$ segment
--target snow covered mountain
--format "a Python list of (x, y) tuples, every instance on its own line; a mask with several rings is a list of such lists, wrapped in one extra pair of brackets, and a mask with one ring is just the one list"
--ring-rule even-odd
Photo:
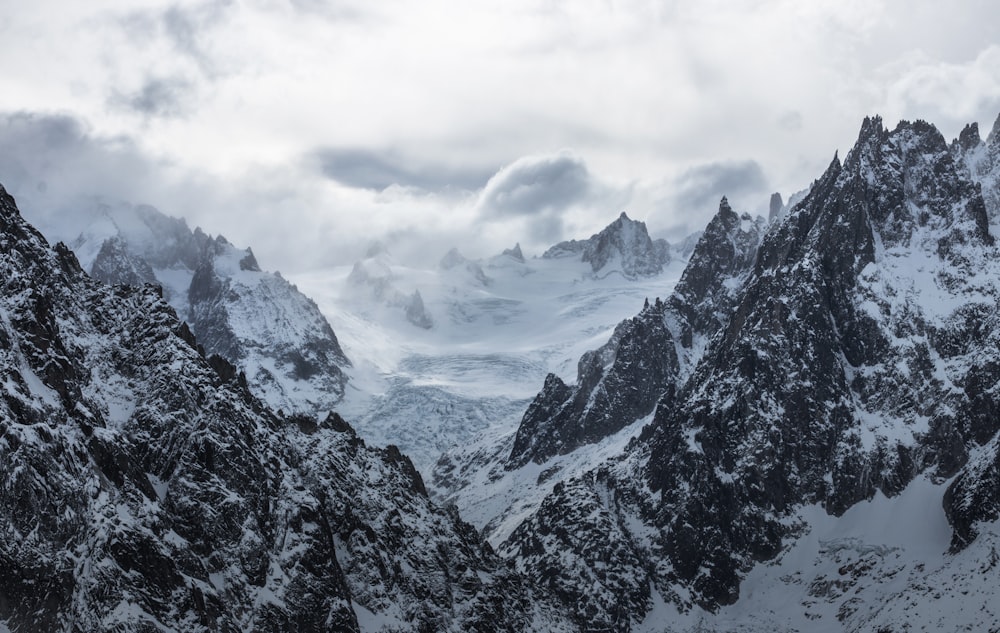
[(631, 278), (658, 274), (671, 259), (670, 246), (664, 239), (651, 240), (644, 222), (631, 220), (623, 211), (619, 218), (599, 233), (586, 240), (572, 240), (559, 243), (549, 249), (543, 254), (543, 258), (578, 257), (584, 262), (590, 263), (594, 276), (605, 276), (615, 273)]
[[(578, 380), (575, 388), (567, 387), (554, 373), (547, 376), (544, 388), (526, 412), (517, 434), (508, 463), (509, 468), (522, 466), (529, 460), (542, 463), (554, 455), (571, 452), (583, 444), (595, 443), (650, 413), (661, 398), (673, 391), (688, 373), (704, 346), (706, 336), (716, 330), (732, 309), (737, 288), (752, 262), (766, 225), (763, 219), (737, 215), (723, 198), (718, 213), (700, 238), (683, 276), (667, 302), (648, 303), (637, 317), (621, 322), (606, 345), (581, 356), (577, 372)], [(612, 227), (629, 220), (624, 215)]]
[[(354, 266), (297, 276), (295, 282), (318, 301), (354, 363), (346, 396), (337, 409), (374, 443), (393, 443), (410, 456), (421, 472), (427, 474), (443, 452), (465, 445), (480, 434), (512, 433), (540, 383), (549, 372), (570, 378), (582, 353), (608, 339), (619, 321), (640, 307), (646, 298), (669, 291), (684, 265), (680, 253), (659, 274), (630, 278), (617, 274), (594, 276), (592, 265), (577, 256), (561, 258), (526, 257), (518, 245), (492, 257), (472, 259), (451, 248), (433, 268), (414, 267), (397, 261), (387, 249), (377, 244)], [(604, 233), (611, 233), (624, 223), (617, 219)], [(411, 310), (415, 298), (419, 299), (419, 309)]]
[(87, 277), (66, 245), (49, 246), (19, 215), (12, 198), (0, 189), (0, 512), (0, 630), (21, 631), (490, 631), (569, 630), (563, 618), (503, 562), (455, 512), (432, 504), (412, 463), (394, 448), (371, 448), (337, 415), (322, 419), (276, 413), (253, 396), (234, 367), (218, 357), (206, 359), (197, 341), (154, 286), (110, 286)]
[(245, 372), (250, 389), (276, 409), (324, 417), (342, 399), (347, 378), (344, 369), (350, 366), (336, 336), (315, 304), (277, 273), (262, 272), (250, 249), (242, 250), (231, 245), (221, 236), (213, 238), (196, 229), (191, 231), (183, 220), (170, 218), (150, 206), (100, 205), (87, 227), (69, 243), (85, 268), (96, 278), (108, 283), (133, 285), (152, 283), (162, 286), (165, 298), (190, 326), (208, 355), (217, 354)]
[[(804, 199), (763, 233), (763, 224), (735, 220), (723, 206), (700, 242), (673, 294), (620, 325), (607, 345), (582, 357), (576, 386), (549, 377), (525, 416), (512, 444), (507, 437), (454, 452), (439, 463), (433, 477), (527, 576), (544, 579), (580, 624), (613, 630), (897, 630), (939, 611), (983, 631), (992, 623), (995, 588), (961, 577), (976, 566), (992, 570), (1000, 496), (998, 421), (1000, 261), (984, 199), (998, 192), (988, 160), (996, 133), (985, 143), (967, 133), (950, 147), (933, 125), (904, 122), (891, 131), (869, 118), (843, 164), (836, 158)], [(922, 532), (904, 524), (885, 534), (885, 521), (898, 509), (900, 518), (926, 521), (932, 526)]]
[[(492, 258), (471, 259), (452, 249), (431, 269), (409, 267), (379, 247), (354, 266), (295, 279), (319, 304), (354, 362), (335, 416), (286, 415), (256, 399), (235, 366), (197, 348), (229, 351), (269, 342), (269, 323), (294, 333), (302, 319), (268, 313), (265, 303), (290, 304), (281, 281), (270, 300), (253, 254), (144, 210), (75, 245), (95, 273), (136, 287), (98, 285), (82, 274), (65, 246), (51, 252), (5, 200), (3, 207), (0, 460), (7, 468), (0, 491), (0, 569), (0, 629), (114, 629), (411, 630), (802, 631), (991, 630), (997, 620), (1000, 513), (1000, 249), (1000, 119), (985, 142), (972, 124), (950, 145), (928, 122), (902, 122), (892, 130), (870, 117), (842, 163), (837, 157), (805, 193), (773, 202), (771, 222), (736, 213), (724, 198), (706, 230), (686, 244), (670, 248), (624, 215), (588, 240), (565, 242), (532, 259), (515, 246)], [(164, 299), (184, 307), (198, 338), (172, 315)], [(142, 282), (162, 283), (163, 297)]]

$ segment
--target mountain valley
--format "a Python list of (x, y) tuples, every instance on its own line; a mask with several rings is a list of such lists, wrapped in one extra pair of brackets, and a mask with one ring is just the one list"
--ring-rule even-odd
[(520, 246), (476, 259), (453, 248), (432, 268), (412, 266), (378, 243), (353, 265), (284, 277), (264, 271), (252, 253), (145, 206), (99, 204), (86, 228), (50, 248), (3, 193), (4, 287), (0, 305), (4, 384), (0, 429), (0, 523), (6, 546), (0, 546), (0, 631), (305, 630), (402, 631), (898, 631), (995, 629), (1000, 530), (1000, 123), (983, 141), (974, 123), (950, 144), (929, 122), (902, 122), (892, 129), (870, 116), (850, 150), (786, 205), (777, 198), (769, 219), (735, 211), (724, 197), (704, 231), (671, 245), (623, 213), (599, 233), (526, 256)]

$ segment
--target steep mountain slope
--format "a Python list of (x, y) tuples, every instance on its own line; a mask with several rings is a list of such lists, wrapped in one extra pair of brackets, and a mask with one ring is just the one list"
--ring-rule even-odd
[(447, 453), (435, 465), (429, 480), (438, 494), (458, 504), (469, 519), (482, 528), (492, 543), (502, 543), (519, 523), (536, 510), (544, 497), (559, 483), (579, 475), (620, 452), (650, 418), (655, 406), (671, 399), (703, 353), (709, 336), (735, 305), (741, 281), (748, 275), (765, 226), (763, 219), (737, 215), (723, 199), (718, 212), (688, 254), (690, 261), (675, 287), (668, 278), (649, 288), (650, 293), (670, 293), (666, 300), (647, 301), (639, 315), (618, 324), (607, 343), (583, 354), (577, 366), (577, 382), (570, 387), (554, 373), (546, 377), (544, 390), (536, 395), (514, 432), (497, 429)]
[(981, 185), (983, 198), (992, 225), (1000, 224), (1000, 116), (999, 116), (985, 142), (981, 139), (977, 123), (969, 124), (951, 145), (953, 155), (957, 161), (968, 169), (969, 175), (973, 180)]
[(670, 245), (663, 239), (651, 240), (644, 222), (631, 220), (623, 211), (618, 219), (600, 232), (585, 240), (570, 240), (554, 245), (543, 254), (543, 258), (577, 257), (582, 261), (590, 264), (593, 275), (602, 277), (615, 273), (622, 274), (626, 279), (659, 274), (671, 258)]
[(508, 463), (508, 468), (522, 467), (529, 460), (540, 463), (557, 454), (564, 454), (613, 434), (651, 412), (661, 398), (671, 399), (673, 391), (686, 376), (703, 349), (705, 337), (717, 329), (733, 307), (735, 291), (748, 271), (766, 226), (765, 220), (736, 215), (724, 198), (717, 213), (700, 238), (682, 277), (666, 303), (657, 299), (636, 317), (620, 323), (609, 341), (597, 350), (584, 354), (579, 361), (576, 386), (570, 388), (552, 373), (546, 378), (545, 385), (525, 414), (517, 433)]
[(187, 327), (152, 287), (107, 286), (88, 277), (65, 245), (49, 249), (43, 238), (21, 219), (12, 198), (0, 189), (0, 525), (0, 629), (15, 631), (378, 631), (563, 630), (560, 619), (454, 514), (429, 502), (420, 477), (398, 449), (371, 449), (335, 414), (318, 423), (313, 417), (277, 415), (252, 396), (241, 373), (217, 356), (206, 360)]
[(94, 277), (111, 284), (155, 283), (163, 287), (165, 298), (189, 324), (208, 354), (216, 354), (244, 370), (251, 390), (275, 409), (324, 416), (342, 399), (347, 378), (344, 370), (350, 365), (333, 330), (314, 303), (278, 274), (262, 271), (251, 251), (237, 249), (220, 236), (213, 239), (198, 229), (191, 231), (183, 220), (168, 217), (150, 206), (118, 205), (99, 208), (93, 220), (70, 244)]
[[(354, 363), (347, 395), (337, 409), (374, 443), (396, 443), (426, 475), (443, 452), (467, 445), (480, 434), (512, 434), (548, 372), (573, 379), (580, 354), (605, 342), (621, 319), (640, 308), (646, 298), (669, 292), (684, 264), (679, 255), (658, 274), (630, 279), (617, 274), (594, 278), (592, 266), (576, 257), (556, 258), (526, 257), (518, 246), (489, 258), (471, 259), (452, 249), (432, 268), (403, 264), (384, 248), (376, 247), (354, 266), (297, 276), (294, 281), (320, 304)], [(417, 327), (408, 308), (417, 296), (426, 327)]]
[[(857, 143), (842, 165), (836, 159), (804, 200), (767, 233), (728, 313), (719, 314), (716, 325), (705, 323), (709, 344), (688, 378), (671, 397), (669, 389), (647, 428), (624, 452), (580, 476), (560, 483), (500, 548), (525, 573), (545, 580), (582, 622), (624, 631), (636, 627), (656, 604), (672, 604), (674, 611), (715, 610), (740, 598), (740, 581), (756, 563), (777, 557), (785, 543), (808, 528), (803, 509), (818, 505), (836, 516), (877, 494), (898, 495), (922, 472), (950, 487), (931, 486), (927, 503), (944, 503), (956, 551), (974, 541), (980, 525), (997, 517), (997, 416), (1000, 358), (996, 306), (1000, 296), (1000, 267), (982, 194), (935, 128), (923, 122), (903, 123), (889, 132), (877, 118), (865, 120)], [(882, 605), (860, 604), (855, 609), (872, 611)]]

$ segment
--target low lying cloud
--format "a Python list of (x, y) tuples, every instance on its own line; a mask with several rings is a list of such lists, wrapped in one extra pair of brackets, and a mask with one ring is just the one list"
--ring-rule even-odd
[(474, 190), (483, 187), (493, 172), (489, 169), (459, 168), (407, 159), (391, 151), (379, 151), (362, 148), (323, 148), (314, 151), (311, 158), (317, 162), (319, 169), (326, 178), (346, 186), (381, 192), (394, 185), (401, 187), (411, 187), (429, 191), (439, 191), (451, 189)]
[(563, 210), (579, 202), (592, 193), (591, 175), (582, 159), (568, 152), (561, 152), (554, 155), (524, 157), (503, 168), (490, 179), (483, 191), (479, 203), (479, 208), (486, 217), (523, 216), (543, 215)]
[(672, 196), (674, 205), (680, 213), (687, 214), (705, 209), (715, 210), (720, 199), (725, 196), (745, 206), (756, 206), (754, 200), (759, 197), (763, 201), (768, 194), (767, 180), (759, 164), (752, 160), (707, 163), (686, 170), (676, 179)]

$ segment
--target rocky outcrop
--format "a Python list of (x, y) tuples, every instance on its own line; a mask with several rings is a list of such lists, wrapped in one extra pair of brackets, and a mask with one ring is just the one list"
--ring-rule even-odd
[(618, 325), (611, 339), (601, 348), (587, 353), (579, 360), (577, 384), (570, 388), (553, 374), (546, 379), (545, 387), (526, 412), (518, 429), (507, 467), (518, 468), (530, 461), (542, 463), (553, 456), (570, 452), (583, 445), (597, 442), (652, 412), (659, 401), (669, 402), (704, 348), (707, 336), (715, 332), (733, 307), (737, 289), (750, 268), (765, 225), (765, 220), (736, 215), (724, 198), (717, 214), (700, 238), (687, 267), (673, 294), (665, 302), (657, 298), (651, 306), (648, 301), (639, 315)]
[(975, 122), (965, 127), (958, 138), (951, 143), (951, 150), (956, 161), (967, 168), (970, 177), (982, 186), (982, 194), (989, 218), (994, 223), (1000, 221), (1000, 118), (999, 116), (985, 142), (981, 139), (978, 126)]
[(157, 283), (155, 272), (145, 260), (130, 253), (123, 238), (118, 236), (108, 239), (103, 243), (90, 271), (92, 276), (106, 283), (138, 286), (148, 283), (153, 284)]
[(780, 193), (776, 192), (772, 194), (769, 203), (769, 214), (768, 219), (772, 222), (779, 217), (784, 207), (784, 202)]
[[(662, 399), (651, 422), (621, 456), (560, 487), (500, 548), (527, 573), (546, 579), (567, 605), (614, 630), (625, 631), (645, 612), (649, 588), (684, 612), (696, 605), (711, 611), (738, 599), (741, 578), (755, 563), (773, 558), (796, 532), (796, 509), (814, 503), (837, 515), (878, 493), (894, 496), (922, 472), (939, 479), (955, 477), (943, 501), (955, 533), (952, 546), (959, 549), (976, 537), (977, 526), (998, 516), (997, 415), (1000, 404), (1000, 325), (993, 313), (1000, 294), (998, 256), (981, 190), (934, 127), (918, 120), (887, 131), (878, 117), (865, 120), (857, 142), (842, 164), (836, 158), (803, 200), (773, 226), (748, 262), (737, 255), (715, 271), (750, 269), (737, 289), (708, 273), (697, 250), (675, 294), (678, 324), (669, 329), (680, 340), (702, 336), (706, 347), (672, 397)], [(711, 252), (750, 252), (719, 239)], [(704, 304), (727, 305), (723, 311), (689, 309)], [(712, 223), (736, 222), (721, 211)]]
[[(360, 300), (362, 305), (386, 307), (397, 313), (401, 312), (409, 323), (422, 329), (431, 329), (434, 325), (434, 318), (425, 305), (419, 289), (407, 294), (397, 286), (397, 280), (392, 268), (393, 263), (388, 253), (382, 247), (368, 251), (374, 255), (355, 263), (347, 279), (347, 288), (353, 299)], [(479, 283), (488, 283), (488, 279), (478, 266), (462, 257), (455, 248), (441, 262), (440, 267), (446, 270), (466, 263), (470, 264), (468, 271), (480, 273)]]
[(235, 369), (220, 359), (206, 360), (190, 332), (154, 287), (109, 286), (87, 277), (67, 247), (52, 248), (19, 217), (13, 200), (0, 188), (0, 461), (4, 465), (0, 499), (0, 628), (12, 630), (147, 631), (362, 631), (386, 622), (403, 631), (566, 630), (559, 617), (452, 512), (440, 509), (428, 500), (419, 476), (398, 450), (368, 448), (341, 418), (278, 415), (251, 395)]
[(578, 257), (584, 262), (590, 263), (594, 276), (602, 276), (614, 273), (619, 273), (628, 278), (656, 275), (662, 272), (664, 264), (670, 261), (670, 247), (664, 240), (652, 241), (643, 222), (631, 220), (623, 211), (620, 217), (599, 233), (586, 240), (572, 240), (559, 243), (548, 249), (541, 257), (545, 258)]
[(523, 254), (519, 243), (516, 243), (514, 247), (510, 249), (505, 249), (502, 253), (503, 256), (506, 256), (520, 263), (525, 263), (525, 259)]
[(416, 289), (406, 305), (405, 310), (406, 317), (409, 322), (424, 329), (429, 329), (433, 326), (433, 322), (425, 307), (421, 295)]

